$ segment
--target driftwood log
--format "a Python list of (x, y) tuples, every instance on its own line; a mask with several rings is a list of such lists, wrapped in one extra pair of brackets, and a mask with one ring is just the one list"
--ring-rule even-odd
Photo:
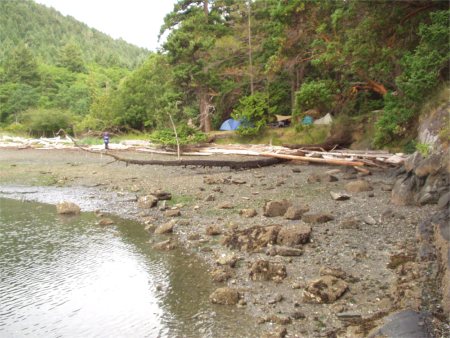
[(188, 166), (211, 167), (228, 167), (231, 169), (250, 169), (274, 165), (286, 161), (286, 159), (276, 158), (264, 158), (253, 160), (234, 161), (232, 160), (211, 160), (207, 159), (169, 160), (147, 160), (127, 159), (111, 153), (109, 152), (104, 152), (101, 154), (114, 158), (115, 160), (123, 162), (127, 164), (144, 165), (178, 166)]
[[(234, 161), (228, 160), (205, 160), (201, 159), (179, 160), (147, 160), (129, 159), (121, 157), (108, 151), (105, 151), (100, 154), (111, 157), (116, 161), (123, 162), (127, 165), (131, 164), (138, 165), (150, 165), (173, 166), (188, 166), (211, 167), (228, 167), (231, 169), (250, 169), (274, 165), (287, 161), (286, 159), (276, 158), (262, 158), (255, 160)], [(77, 143), (75, 139), (66, 134), (72, 141), (77, 148), (90, 153), (99, 154), (99, 152), (94, 151), (84, 148)]]
[(339, 159), (331, 159), (317, 158), (302, 156), (284, 154), (266, 153), (261, 153), (261, 156), (264, 156), (274, 158), (289, 160), (297, 160), (310, 162), (314, 163), (329, 164), (333, 165), (356, 166), (363, 166), (364, 164), (363, 162), (359, 161), (355, 161)]

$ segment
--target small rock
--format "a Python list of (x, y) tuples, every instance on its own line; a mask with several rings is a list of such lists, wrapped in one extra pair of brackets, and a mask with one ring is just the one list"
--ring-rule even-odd
[(211, 273), (211, 277), (214, 282), (224, 282), (233, 277), (234, 274), (230, 267), (226, 266), (224, 267), (218, 268), (213, 270)]
[(145, 195), (147, 196), (143, 196), (139, 197), (138, 202), (138, 207), (142, 209), (148, 209), (152, 208), (156, 206), (158, 202), (158, 198), (152, 195)]
[(363, 180), (355, 180), (357, 181), (350, 182), (345, 185), (345, 188), (347, 192), (351, 192), (355, 193), (367, 191), (372, 191), (373, 189), (372, 187), (367, 181)]
[(344, 218), (340, 223), (340, 227), (343, 229), (359, 229), (360, 227), (360, 220), (356, 217), (347, 217), (349, 218)]
[(214, 291), (209, 297), (209, 299), (213, 304), (230, 305), (235, 305), (238, 303), (240, 296), (238, 291), (234, 289), (227, 287), (222, 287), (224, 288), (219, 288)]
[(233, 203), (227, 202), (225, 202), (223, 203), (219, 205), (218, 204), (218, 209), (231, 209), (235, 207), (231, 204)]
[(343, 193), (339, 193), (331, 191), (330, 194), (333, 200), (340, 201), (346, 200), (350, 199), (350, 195)]
[(271, 332), (265, 333), (260, 337), (263, 338), (284, 338), (286, 337), (288, 332), (286, 328), (284, 327), (280, 327), (282, 328), (277, 328), (273, 331)]
[(205, 231), (206, 235), (212, 236), (216, 236), (221, 234), (222, 233), (221, 228), (217, 225), (211, 225), (207, 226)]
[(363, 220), (366, 224), (371, 225), (376, 225), (377, 223), (376, 221), (372, 216), (368, 215), (364, 217)]
[(168, 222), (159, 226), (155, 229), (155, 234), (163, 234), (172, 233), (173, 231), (173, 229), (176, 223), (174, 220), (172, 220)]
[(166, 200), (164, 200), (159, 207), (159, 208), (160, 211), (164, 211), (168, 209), (167, 205), (166, 204)]
[(399, 266), (404, 264), (415, 260), (415, 256), (411, 253), (401, 252), (397, 252), (399, 253), (395, 253), (391, 254), (389, 262), (386, 266), (390, 269), (395, 269)]
[(175, 249), (177, 246), (175, 242), (170, 239), (168, 240), (162, 241), (153, 245), (153, 249), (158, 250), (165, 251), (169, 251)]
[(448, 207), (450, 203), (450, 192), (448, 192), (444, 194), (439, 198), (437, 205), (439, 209), (443, 209), (448, 208)]
[(165, 217), (171, 218), (169, 217), (177, 217), (181, 216), (181, 214), (180, 210), (168, 210), (164, 213)]
[(298, 320), (298, 319), (302, 319), (306, 318), (305, 314), (303, 312), (297, 311), (291, 312), (289, 316), (293, 319)]
[(301, 207), (297, 206), (297, 207), (292, 206), (290, 207), (289, 207), (284, 215), (284, 218), (290, 220), (297, 220), (301, 219), (302, 215), (305, 213), (309, 211), (309, 207)]
[(58, 214), (71, 215), (75, 215), (79, 214), (81, 210), (79, 206), (74, 203), (65, 201), (56, 205), (57, 212)]
[(393, 185), (391, 184), (384, 183), (382, 184), (381, 185), (381, 191), (385, 191), (388, 192), (392, 191), (393, 187)]
[(310, 212), (303, 214), (302, 219), (304, 222), (309, 223), (325, 223), (329, 221), (334, 220), (334, 217), (331, 215), (327, 213), (308, 213)]
[(257, 211), (255, 209), (251, 208), (247, 209), (241, 209), (239, 212), (239, 213), (242, 217), (249, 218), (255, 217), (257, 215)]
[(114, 221), (112, 219), (108, 218), (103, 218), (97, 223), (101, 226), (105, 226), (114, 224)]
[(267, 217), (272, 217), (283, 216), (286, 212), (288, 208), (292, 205), (289, 201), (285, 200), (280, 200), (282, 201), (272, 201), (266, 202), (266, 203), (263, 208), (263, 215)]
[(337, 277), (335, 278), (345, 279), (347, 276), (346, 272), (339, 268), (327, 267), (325, 266), (320, 268), (319, 273), (320, 276), (325, 276), (327, 275)]
[(255, 281), (267, 281), (271, 280), (275, 281), (279, 281), (287, 277), (286, 266), (281, 263), (276, 262), (272, 262), (265, 260), (258, 260), (252, 264), (250, 271), (250, 278)]
[(338, 178), (336, 176), (330, 175), (325, 175), (322, 177), (322, 181), (325, 182), (334, 182), (338, 181)]
[(322, 177), (320, 175), (316, 174), (312, 174), (308, 176), (307, 181), (307, 182), (311, 184), (312, 183), (320, 183), (322, 181)]
[(138, 186), (136, 185), (132, 185), (134, 186), (131, 186), (130, 191), (133, 192), (138, 192), (142, 189)]
[(268, 303), (268, 304), (272, 305), (280, 302), (283, 301), (284, 297), (281, 295), (276, 295), (276, 296), (269, 300)]
[(270, 322), (275, 323), (282, 325), (287, 325), (291, 323), (291, 321), (292, 321), (290, 317), (286, 316), (273, 315), (268, 318)]
[(224, 266), (227, 265), (231, 267), (234, 267), (238, 259), (234, 253), (230, 253), (226, 254), (221, 254), (220, 256), (216, 261), (217, 264), (220, 265)]
[(278, 255), (281, 256), (300, 256), (303, 254), (303, 250), (295, 248), (282, 246), (271, 246), (266, 252), (267, 255), (274, 256)]
[(341, 297), (345, 292), (348, 288), (347, 283), (341, 279), (333, 276), (322, 276), (321, 278), (314, 280), (308, 284), (303, 293), (303, 299), (305, 302), (320, 303), (331, 303), (335, 301)]
[(292, 171), (294, 173), (301, 173), (301, 170), (298, 168), (293, 168)]
[(299, 224), (301, 225), (290, 225), (282, 227), (279, 231), (276, 240), (277, 244), (284, 246), (292, 247), (296, 246), (300, 244), (304, 244), (309, 242), (312, 230), (310, 226)]
[(209, 195), (204, 199), (206, 202), (215, 201), (215, 196), (211, 194)]
[(155, 190), (157, 191), (151, 192), (151, 195), (155, 196), (158, 200), (170, 200), (172, 199), (172, 195), (171, 193), (160, 190)]
[(188, 236), (188, 240), (192, 241), (196, 241), (200, 239), (202, 237), (197, 233), (193, 233), (195, 234), (191, 234)]
[(157, 227), (155, 224), (147, 224), (144, 229), (149, 232), (151, 233), (155, 233), (154, 232)]
[(241, 185), (246, 183), (246, 181), (245, 180), (237, 179), (233, 179), (232, 178), (231, 183), (238, 185)]

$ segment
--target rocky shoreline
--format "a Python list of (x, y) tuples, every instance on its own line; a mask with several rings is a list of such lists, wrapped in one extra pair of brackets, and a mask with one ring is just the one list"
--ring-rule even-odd
[[(431, 336), (445, 336), (449, 329), (444, 319), (449, 309), (440, 301), (443, 293), (442, 283), (449, 274), (445, 268), (446, 222), (448, 216), (441, 204), (425, 204), (420, 207), (392, 204), (392, 188), (397, 189), (399, 172), (378, 170), (366, 175), (349, 168), (288, 163), (275, 166), (241, 171), (217, 168), (138, 166), (125, 166), (99, 154), (87, 154), (77, 150), (1, 149), (0, 195), (33, 199), (56, 204), (58, 199), (79, 203), (82, 210), (99, 210), (98, 214), (111, 213), (140, 221), (148, 230), (150, 244), (161, 250), (169, 250), (177, 246), (183, 246), (206, 260), (211, 268), (211, 277), (217, 284), (217, 291), (210, 296), (211, 302), (246, 308), (268, 337), (364, 337), (373, 333), (388, 314), (405, 309), (427, 312), (427, 317), (422, 327)], [(49, 195), (45, 201), (43, 184), (61, 192), (59, 196)], [(138, 158), (148, 155), (129, 152), (127, 156)], [(24, 186), (22, 193), (15, 191), (18, 184)], [(428, 202), (440, 201), (434, 196)], [(153, 159), (163, 155), (151, 155)], [(429, 280), (441, 280), (435, 284)]]

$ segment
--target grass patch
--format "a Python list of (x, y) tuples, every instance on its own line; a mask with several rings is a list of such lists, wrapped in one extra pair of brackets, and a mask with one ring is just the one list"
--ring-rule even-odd
[(167, 201), (168, 206), (173, 206), (177, 204), (190, 205), (195, 201), (195, 197), (191, 195), (178, 195), (176, 196), (172, 196), (172, 199)]
[(257, 136), (249, 137), (240, 136), (235, 133), (231, 134), (227, 133), (222, 137), (217, 138), (216, 144), (270, 144), (274, 145), (293, 144), (315, 144), (324, 142), (327, 137), (330, 130), (330, 126), (317, 126), (313, 125), (298, 131), (297, 132), (295, 127), (267, 129), (261, 134)]

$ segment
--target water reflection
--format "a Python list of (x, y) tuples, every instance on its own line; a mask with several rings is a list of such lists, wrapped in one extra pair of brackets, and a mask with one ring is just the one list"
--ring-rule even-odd
[(243, 312), (235, 307), (213, 306), (207, 300), (213, 289), (205, 268), (198, 260), (182, 251), (163, 253), (153, 251), (147, 242), (148, 236), (140, 225), (128, 221), (116, 220), (116, 225), (107, 228), (97, 227), (95, 215), (88, 213), (72, 218), (58, 217), (53, 206), (34, 203), (0, 199), (0, 337), (11, 337), (223, 337), (254, 336), (253, 328)]

